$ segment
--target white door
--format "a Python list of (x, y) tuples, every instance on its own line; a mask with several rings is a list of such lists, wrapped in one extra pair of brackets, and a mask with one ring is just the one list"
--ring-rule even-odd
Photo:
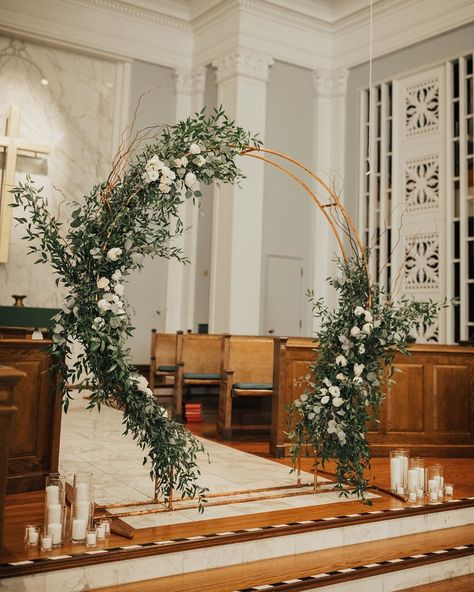
[(303, 293), (303, 259), (274, 255), (268, 255), (266, 259), (266, 272), (264, 310), (263, 316), (264, 322), (263, 333), (268, 335), (293, 336), (301, 336), (303, 329), (303, 319), (302, 315), (304, 294)]

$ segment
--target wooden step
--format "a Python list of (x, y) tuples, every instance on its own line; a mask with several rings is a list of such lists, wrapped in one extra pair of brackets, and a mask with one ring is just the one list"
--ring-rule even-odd
[(474, 574), (468, 574), (470, 575), (452, 578), (448, 580), (444, 580), (439, 582), (434, 582), (424, 585), (407, 588), (399, 592), (472, 592), (474, 589)]
[[(450, 563), (454, 560), (474, 555), (474, 531), (471, 525), (396, 538), (373, 542), (328, 549), (320, 551), (252, 562), (228, 567), (199, 571), (188, 574), (167, 577), (95, 589), (99, 592), (194, 592), (230, 592), (256, 590), (267, 590), (271, 592), (309, 590), (377, 576), (381, 578), (386, 574), (443, 562)], [(265, 545), (263, 541), (256, 541), (257, 545)], [(360, 582), (361, 590), (366, 584)], [(382, 589), (371, 586), (371, 590)]]

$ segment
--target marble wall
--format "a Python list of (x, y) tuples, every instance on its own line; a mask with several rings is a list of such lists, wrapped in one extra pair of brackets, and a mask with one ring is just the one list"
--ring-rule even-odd
[[(29, 173), (40, 186), (44, 185), (44, 193), (48, 198), (52, 213), (57, 213), (60, 207), (62, 220), (68, 217), (67, 203), (81, 198), (98, 180), (102, 180), (107, 174), (112, 156), (113, 120), (117, 78), (117, 63), (57, 48), (0, 37), (0, 134), (4, 131), (5, 120), (11, 105), (19, 105), (21, 112), (20, 136), (24, 139), (48, 145), (51, 152), (44, 161), (24, 157), (18, 160), (16, 182), (20, 181)], [(12, 226), (9, 263), (0, 266), (0, 304), (12, 304), (11, 294), (27, 294), (26, 306), (58, 306), (62, 301), (61, 291), (55, 285), (51, 269), (44, 265), (34, 265), (34, 257), (26, 255), (26, 243), (20, 239), (22, 229)]]

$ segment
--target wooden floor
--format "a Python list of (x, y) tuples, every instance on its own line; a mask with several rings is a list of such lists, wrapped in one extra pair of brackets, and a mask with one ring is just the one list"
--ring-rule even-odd
[[(291, 521), (306, 520), (358, 512), (366, 508), (358, 501), (329, 505), (306, 507), (225, 518), (177, 524), (137, 530), (133, 534), (133, 543), (140, 543), (181, 538), (256, 527), (262, 527), (277, 523), (287, 523)], [(23, 541), (24, 526), (29, 523), (43, 523), (43, 492), (31, 492), (7, 496), (6, 505), (4, 545), (1, 559), (2, 563), (38, 558), (41, 554), (37, 549), (25, 547)], [(454, 482), (455, 487), (455, 497), (466, 497), (474, 495), (474, 459), (439, 459), (445, 467), (446, 480)], [(192, 424), (190, 427), (195, 433), (246, 452), (269, 458), (267, 442), (249, 437), (237, 438), (231, 442), (224, 442), (217, 438), (214, 428), (211, 424)], [(378, 486), (387, 487), (389, 482), (388, 458), (373, 459), (370, 477)], [(391, 496), (381, 494), (380, 498), (375, 499), (373, 508), (382, 510), (397, 507), (403, 507), (407, 505)], [(103, 546), (112, 547), (132, 543), (119, 536), (113, 534)], [(80, 545), (67, 545), (60, 549), (53, 551), (52, 555), (60, 555), (66, 553), (79, 553), (82, 549)], [(311, 470), (312, 459), (302, 459), (303, 470)], [(277, 462), (290, 465), (289, 459), (271, 459)], [(332, 470), (331, 464), (326, 468)]]
[(473, 543), (473, 530), (471, 526), (466, 526), (384, 540), (383, 546), (380, 541), (359, 544), (338, 548), (336, 554), (333, 549), (282, 557), (277, 560), (271, 559), (258, 561), (251, 563), (162, 578), (124, 585), (100, 588), (100, 592), (184, 592), (230, 592), (255, 586), (284, 581), (306, 576), (380, 562), (407, 556), (412, 556), (450, 547)]

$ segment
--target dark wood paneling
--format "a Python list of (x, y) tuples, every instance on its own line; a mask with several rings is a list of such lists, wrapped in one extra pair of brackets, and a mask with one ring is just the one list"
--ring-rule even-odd
[(43, 488), (46, 474), (57, 470), (58, 462), (61, 415), (61, 401), (57, 386), (57, 375), (54, 369), (54, 359), (48, 352), (49, 340), (41, 341), (0, 339), (0, 363), (7, 364), (26, 374), (26, 379), (20, 382), (14, 396), (14, 403), (18, 410), (14, 420), (13, 433), (10, 444), (7, 491), (12, 492), (28, 491)]
[[(410, 356), (397, 354), (393, 364), (402, 371), (394, 374), (395, 383), (390, 389), (380, 411), (380, 424), (372, 424), (369, 438), (373, 455), (387, 456), (390, 449), (403, 446), (408, 447), (413, 455), (434, 456), (474, 456), (474, 348), (442, 345), (415, 345), (410, 348)], [(307, 373), (307, 367), (315, 361), (314, 344), (308, 343), (293, 344), (282, 337), (275, 342), (273, 419), (270, 452), (275, 456), (280, 457), (288, 453), (290, 445), (285, 434), (286, 428), (286, 406), (300, 395), (302, 388), (295, 383)]]

